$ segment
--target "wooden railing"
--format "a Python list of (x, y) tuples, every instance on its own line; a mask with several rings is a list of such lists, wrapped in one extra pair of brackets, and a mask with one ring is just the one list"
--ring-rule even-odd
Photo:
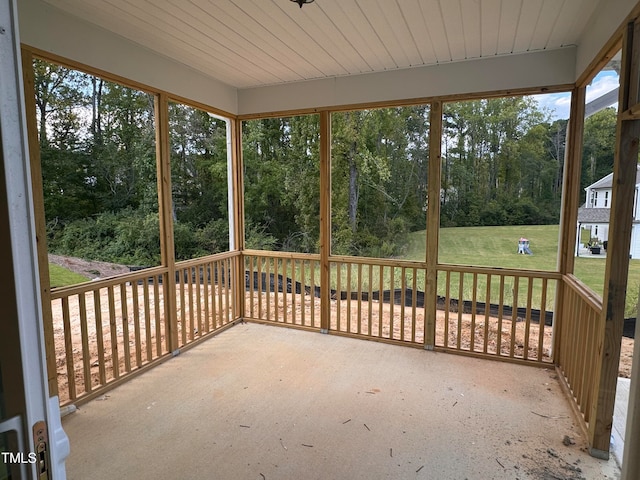
[(237, 307), (233, 300), (233, 286), (237, 279), (235, 259), (239, 254), (226, 254), (217, 255), (176, 263), (176, 285), (178, 348), (182, 347), (233, 322), (237, 317)]
[[(151, 268), (121, 276), (53, 290), (51, 295), (60, 398), (63, 405), (87, 398), (92, 398), (131, 375), (242, 318), (249, 320), (338, 334), (424, 348), (428, 337), (435, 339), (434, 349), (539, 364), (552, 364), (553, 333), (558, 336), (555, 360), (587, 421), (595, 387), (591, 373), (598, 363), (601, 301), (573, 276), (561, 277), (559, 273), (448, 265), (437, 265), (438, 278), (434, 332), (426, 332), (428, 300), (426, 296), (426, 264), (420, 262), (332, 256), (326, 271), (330, 293), (322, 294), (320, 256), (277, 252), (245, 251), (218, 255), (177, 263), (174, 272), (164, 267)], [(555, 296), (559, 281), (564, 286), (561, 321), (553, 332)], [(328, 302), (328, 318), (322, 319), (323, 301)], [(166, 302), (170, 295), (175, 295), (175, 301)]]
[(330, 264), (330, 282), (332, 289), (329, 328), (333, 332), (393, 343), (399, 343), (416, 346), (423, 346), (425, 337), (425, 313), (424, 309), (425, 275), (425, 265), (420, 263), (368, 258), (342, 257), (332, 257)]
[(602, 300), (573, 275), (565, 275), (564, 280), (564, 298), (562, 306), (562, 317), (561, 326), (558, 332), (556, 364), (573, 396), (577, 406), (584, 419), (585, 424), (589, 424), (591, 407), (594, 401), (598, 385), (595, 384), (595, 373), (602, 361), (602, 338), (604, 331), (602, 312)]
[[(155, 267), (112, 278), (52, 290), (51, 294), (53, 327), (60, 403), (64, 405), (99, 395), (124, 379), (199, 339), (233, 322), (236, 310), (232, 296), (236, 272), (234, 254), (228, 253), (176, 264), (174, 289), (168, 289), (168, 268)], [(166, 302), (168, 291), (175, 291), (176, 312), (169, 312)], [(170, 345), (170, 329), (177, 331), (177, 345)]]
[[(355, 257), (331, 256), (329, 263), (329, 295), (320, 295), (320, 256), (276, 252), (244, 251), (246, 297), (244, 317), (249, 320), (316, 329), (321, 329), (321, 301), (329, 301), (327, 330), (331, 333), (419, 347), (425, 347), (426, 311), (426, 264), (417, 262)], [(439, 349), (499, 357), (537, 363), (551, 363), (553, 310), (556, 287), (560, 278), (558, 273), (446, 265), (438, 265), (439, 276), (436, 321), (434, 327), (435, 347)]]
[(442, 302), (442, 313), (437, 316), (436, 327), (436, 347), (529, 361), (550, 363), (552, 359), (552, 330), (555, 293), (560, 275), (554, 272), (533, 271), (450, 265), (439, 265), (438, 270), (439, 303)]
[(280, 324), (320, 330), (320, 271), (318, 255), (256, 251), (245, 251), (243, 256), (245, 269), (245, 287), (247, 292), (245, 298), (245, 318), (256, 321)]

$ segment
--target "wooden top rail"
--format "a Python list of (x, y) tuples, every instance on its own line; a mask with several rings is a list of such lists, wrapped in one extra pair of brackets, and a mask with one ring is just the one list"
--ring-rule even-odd
[(328, 261), (334, 262), (358, 264), (380, 266), (398, 267), (421, 268), (426, 268), (426, 262), (415, 261), (396, 259), (385, 259), (369, 257), (338, 256), (330, 256)]
[(562, 276), (565, 284), (569, 287), (594, 309), (601, 311), (603, 307), (602, 298), (594, 292), (575, 276), (571, 274)]
[(128, 282), (135, 281), (164, 274), (169, 270), (165, 267), (153, 267), (150, 268), (93, 281), (83, 282), (84, 283), (63, 287), (53, 288), (51, 291), (51, 299), (57, 299), (72, 295), (79, 294), (121, 284)]
[[(531, 270), (527, 270), (499, 267), (490, 267), (463, 265), (442, 264), (438, 264), (437, 269), (441, 271), (447, 271), (465, 273), (472, 273), (522, 277), (535, 278), (544, 278), (558, 280), (562, 280), (562, 274), (556, 271)], [(335, 263), (345, 263), (380, 266), (418, 268), (427, 268), (426, 262), (408, 260), (376, 258), (372, 257), (358, 257), (341, 255), (329, 256), (329, 261)], [(320, 254), (309, 254), (289, 252), (280, 252), (256, 250), (244, 250), (243, 254), (247, 256), (256, 256), (308, 260), (320, 260)]]
[(559, 272), (553, 271), (527, 270), (499, 267), (468, 266), (464, 265), (438, 264), (437, 269), (441, 271), (445, 271), (465, 273), (472, 273), (511, 276), (535, 278), (543, 278), (561, 280), (562, 276)]
[(281, 258), (291, 259), (306, 260), (311, 260), (320, 261), (320, 254), (313, 254), (293, 252), (266, 251), (260, 250), (243, 250), (242, 254), (245, 256), (256, 256), (260, 257)]
[(200, 266), (207, 263), (225, 259), (234, 258), (240, 256), (240, 251), (235, 251), (233, 252), (225, 252), (197, 258), (176, 262), (175, 267), (176, 269), (187, 268), (191, 267)]

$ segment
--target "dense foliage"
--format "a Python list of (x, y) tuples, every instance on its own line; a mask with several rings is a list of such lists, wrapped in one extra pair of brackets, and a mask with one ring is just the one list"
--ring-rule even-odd
[[(137, 265), (155, 265), (160, 261), (154, 110), (153, 95), (40, 61), (35, 61), (36, 88), (45, 206), (51, 252)], [(531, 97), (506, 97), (444, 104), (442, 149), (441, 225), (448, 226), (545, 224), (559, 222), (567, 120), (551, 120)], [(428, 105), (332, 113), (331, 212), (333, 253), (388, 257), (404, 255), (409, 233), (426, 228), (428, 164), (429, 160), (429, 109)], [(320, 182), (318, 114), (243, 121), (243, 144), (246, 247), (307, 252), (319, 252)], [(229, 246), (227, 143), (225, 122), (201, 110), (171, 102), (169, 127), (175, 252), (179, 260), (227, 250)], [(582, 188), (612, 171), (616, 111), (607, 108), (586, 121)]]

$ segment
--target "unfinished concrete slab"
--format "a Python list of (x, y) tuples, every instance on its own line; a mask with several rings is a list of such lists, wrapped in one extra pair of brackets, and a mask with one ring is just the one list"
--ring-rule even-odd
[(72, 444), (67, 466), (69, 479), (159, 478), (274, 479), (366, 479), (381, 478), (470, 479), (605, 479), (620, 478), (615, 461), (600, 461), (586, 454), (586, 445), (553, 370), (523, 366), (256, 324), (240, 324), (164, 363), (84, 406), (62, 422)]
[(618, 378), (617, 384), (612, 433), (611, 450), (620, 464), (622, 464), (623, 458), (625, 433), (627, 418), (627, 411), (629, 403), (630, 383), (630, 379), (626, 378)]

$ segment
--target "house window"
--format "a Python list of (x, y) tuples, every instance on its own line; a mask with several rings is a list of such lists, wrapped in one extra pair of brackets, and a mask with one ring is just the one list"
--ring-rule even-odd
[(598, 201), (598, 192), (596, 191), (594, 192), (593, 193), (593, 207), (597, 207)]
[(609, 192), (607, 191), (605, 191), (604, 204), (605, 209), (607, 206), (608, 208), (608, 202)]
[(598, 228), (597, 224), (594, 228), (594, 235), (597, 239), (598, 233)]

